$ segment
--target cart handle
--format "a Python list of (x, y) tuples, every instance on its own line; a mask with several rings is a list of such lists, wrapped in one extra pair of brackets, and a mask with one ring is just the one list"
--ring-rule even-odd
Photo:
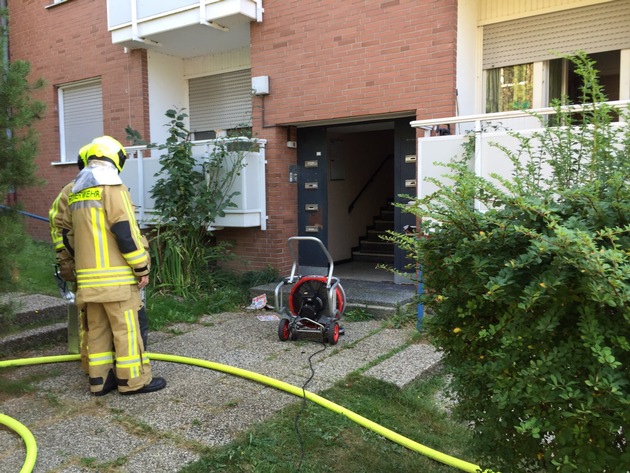
[(288, 238), (288, 245), (293, 261), (291, 274), (288, 280), (289, 284), (295, 282), (294, 278), (298, 270), (299, 264), (299, 257), (296, 252), (299, 244), (293, 242), (310, 241), (317, 243), (327, 259), (329, 264), (326, 287), (330, 289), (332, 283), (332, 279), (334, 264), (332, 257), (320, 239), (310, 236), (295, 236)]

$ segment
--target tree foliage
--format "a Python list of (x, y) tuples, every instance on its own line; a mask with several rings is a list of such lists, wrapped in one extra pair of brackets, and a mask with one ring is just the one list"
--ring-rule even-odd
[[(8, 192), (24, 186), (32, 186), (37, 183), (35, 159), (38, 141), (38, 136), (33, 125), (44, 113), (45, 108), (43, 103), (33, 99), (32, 92), (44, 85), (42, 79), (29, 82), (30, 64), (24, 61), (9, 62), (7, 43), (7, 10), (0, 10), (0, 161), (0, 196), (4, 199)], [(9, 285), (17, 276), (13, 260), (18, 250), (25, 243), (24, 232), (18, 212), (0, 209), (0, 226), (3, 230), (0, 234), (0, 285)], [(3, 199), (0, 204), (5, 204)]]
[(8, 33), (5, 26), (7, 15), (7, 11), (0, 11), (2, 22), (0, 29), (0, 54), (2, 65), (0, 77), (0, 192), (3, 196), (8, 189), (24, 186), (32, 186), (35, 182), (35, 164), (34, 160), (37, 149), (38, 138), (37, 133), (33, 125), (35, 121), (41, 118), (45, 110), (43, 102), (33, 99), (32, 92), (45, 84), (41, 79), (29, 83), (30, 65), (27, 61), (18, 60), (10, 62), (6, 54)]
[(617, 113), (606, 104), (593, 62), (583, 52), (571, 57), (582, 79), (583, 112), (568, 111), (555, 102), (558, 127), (544, 127), (533, 135), (513, 133), (520, 145), (515, 151), (503, 150), (515, 169), (511, 179), (478, 177), (469, 169), (475, 144), (470, 140), (466, 159), (446, 166), (450, 180), (434, 180), (439, 190), (407, 209), (421, 219), (422, 238), (394, 233), (388, 238), (407, 250), (421, 268), (425, 292), (421, 299), (432, 316), (427, 317), (426, 330), (436, 346), (444, 351), (444, 362), (453, 375), (453, 389), (458, 401), (454, 414), (469, 422), (475, 433), (475, 442), (487, 464), (500, 471), (532, 471), (626, 472), (630, 465), (630, 452), (627, 445), (630, 420), (630, 133), (627, 124), (630, 114), (623, 112), (626, 123), (616, 124), (610, 120)]

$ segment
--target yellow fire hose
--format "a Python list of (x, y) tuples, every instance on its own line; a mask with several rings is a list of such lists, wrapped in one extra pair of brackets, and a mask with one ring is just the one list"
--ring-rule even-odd
[[(192, 365), (226, 373), (271, 386), (301, 398), (303, 397), (319, 405), (344, 416), (361, 426), (371, 430), (384, 437), (400, 445), (434, 460), (468, 473), (477, 473), (482, 471), (480, 466), (456, 458), (427, 447), (382, 426), (322, 397), (301, 388), (261, 374), (231, 366), (204, 360), (180, 356), (156, 353), (146, 353), (150, 359)], [(0, 422), (18, 433), (24, 440), (26, 447), (26, 459), (20, 473), (30, 473), (34, 467), (37, 451), (35, 440), (30, 431), (20, 423), (4, 414), (0, 414)], [(64, 355), (0, 361), (0, 368), (81, 360), (79, 354)], [(484, 470), (484, 473), (492, 473), (491, 470)]]
[(21, 436), (26, 446), (26, 458), (20, 473), (28, 473), (32, 471), (35, 465), (37, 454), (37, 445), (34, 437), (27, 427), (22, 424), (18, 421), (4, 414), (0, 413), (0, 424), (4, 425), (11, 429)]

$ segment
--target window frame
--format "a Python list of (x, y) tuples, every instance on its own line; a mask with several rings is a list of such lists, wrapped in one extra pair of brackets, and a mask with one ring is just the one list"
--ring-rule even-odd
[[(550, 97), (551, 93), (550, 88), (551, 84), (550, 69), (551, 60), (533, 62), (533, 99), (532, 108), (542, 108), (550, 106)], [(611, 51), (620, 51), (619, 58), (619, 100), (626, 100), (630, 99), (630, 49), (612, 49)], [(488, 113), (487, 111), (489, 69), (483, 69), (481, 113)], [(563, 65), (560, 89), (562, 93), (567, 93), (567, 64)]]

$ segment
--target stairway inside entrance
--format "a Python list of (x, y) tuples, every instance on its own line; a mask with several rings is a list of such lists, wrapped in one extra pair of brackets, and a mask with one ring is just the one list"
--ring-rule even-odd
[(357, 262), (367, 262), (377, 264), (385, 264), (392, 267), (394, 263), (394, 243), (382, 240), (381, 236), (385, 235), (387, 231), (394, 229), (394, 210), (390, 202), (385, 205), (381, 208), (379, 214), (375, 216), (372, 223), (366, 230), (366, 236), (360, 238), (358, 247), (354, 248), (352, 252), (352, 261)]

